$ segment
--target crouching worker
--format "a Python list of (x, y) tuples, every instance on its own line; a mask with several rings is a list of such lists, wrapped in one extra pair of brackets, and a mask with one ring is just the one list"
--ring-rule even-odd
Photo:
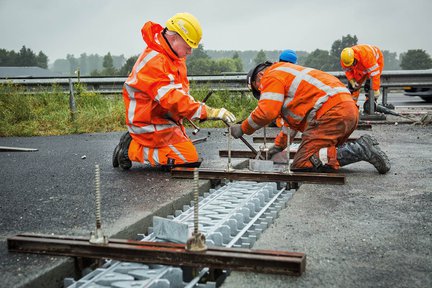
[[(339, 169), (339, 167), (363, 160), (372, 164), (382, 175), (390, 170), (390, 163), (385, 153), (381, 151), (375, 139), (368, 135), (363, 136), (353, 143), (345, 143), (347, 139), (355, 129), (358, 122), (358, 109), (348, 90), (340, 80), (333, 76), (322, 71), (293, 64), (280, 62), (274, 63), (266, 62), (258, 65), (249, 72), (247, 76), (248, 85), (255, 97), (259, 100), (258, 105), (245, 121), (231, 128), (232, 137), (238, 138), (245, 133), (249, 135), (268, 124), (280, 115), (284, 119), (284, 123), (296, 131), (302, 132), (302, 141), (295, 156), (291, 167), (293, 171), (331, 172)], [(287, 137), (281, 132), (276, 139), (274, 145), (269, 150), (270, 157), (286, 148)]]
[(147, 47), (138, 58), (132, 70), (123, 87), (123, 95), (126, 112), (126, 123), (129, 129), (121, 138), (113, 154), (113, 166), (128, 170), (132, 165), (132, 161), (149, 164), (153, 166), (167, 165), (172, 166), (182, 164), (198, 167), (200, 163), (196, 149), (186, 133), (182, 122), (184, 118), (191, 120), (196, 119), (223, 120), (229, 122), (235, 122), (235, 116), (224, 108), (215, 109), (195, 100), (189, 93), (189, 82), (187, 76), (186, 57), (191, 54), (193, 48), (197, 48), (202, 36), (201, 26), (198, 21), (193, 15), (186, 13), (178, 13), (168, 20), (165, 28), (158, 24), (149, 21), (145, 23), (141, 31)]

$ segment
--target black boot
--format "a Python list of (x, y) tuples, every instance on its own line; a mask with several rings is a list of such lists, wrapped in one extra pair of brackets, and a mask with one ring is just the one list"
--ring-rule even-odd
[(339, 162), (340, 166), (344, 166), (353, 163), (361, 161), (365, 161), (371, 163), (377, 170), (381, 174), (385, 174), (390, 170), (391, 166), (388, 158), (386, 154), (379, 148), (378, 143), (376, 139), (369, 135), (363, 135), (356, 141), (347, 143), (337, 148), (337, 158)]
[(129, 160), (128, 155), (128, 150), (130, 143), (132, 139), (128, 131), (122, 135), (119, 143), (115, 148), (113, 154), (112, 161), (113, 167), (119, 167), (119, 165), (122, 169), (127, 170), (131, 168), (133, 163)]

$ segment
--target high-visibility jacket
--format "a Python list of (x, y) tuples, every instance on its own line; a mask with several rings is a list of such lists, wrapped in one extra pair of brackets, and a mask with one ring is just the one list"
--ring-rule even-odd
[(147, 47), (138, 58), (132, 70), (123, 87), (123, 95), (126, 111), (126, 122), (129, 131), (134, 140), (146, 147), (162, 147), (190, 140), (186, 134), (182, 122), (183, 118), (192, 119), (204, 119), (208, 116), (204, 104), (195, 100), (189, 93), (189, 82), (187, 78), (186, 62), (184, 58), (180, 58), (175, 54), (162, 34), (163, 26), (149, 21), (141, 29), (142, 35)]
[(356, 45), (352, 47), (354, 53), (354, 57), (357, 63), (349, 67), (345, 66), (342, 61), (340, 62), (348, 80), (354, 79), (357, 83), (361, 83), (367, 78), (371, 78), (373, 83), (371, 88), (374, 90), (379, 90), (380, 86), (380, 77), (382, 73), (384, 66), (384, 58), (382, 53), (378, 47), (371, 45)]
[(344, 101), (353, 101), (348, 90), (340, 80), (333, 76), (322, 71), (297, 65), (291, 63), (277, 62), (266, 69), (261, 79), (260, 86), (261, 96), (256, 107), (242, 124), (242, 129), (245, 134), (251, 134), (262, 127), (267, 125), (279, 115), (283, 117), (286, 124), (297, 131), (303, 132), (309, 123), (315, 119), (317, 119), (334, 106)]

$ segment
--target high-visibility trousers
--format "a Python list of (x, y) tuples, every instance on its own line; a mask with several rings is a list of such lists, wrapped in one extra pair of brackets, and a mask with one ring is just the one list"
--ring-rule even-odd
[(320, 159), (323, 165), (327, 165), (336, 170), (340, 167), (337, 157), (337, 147), (343, 144), (357, 127), (359, 115), (358, 108), (355, 103), (351, 101), (347, 101), (338, 104), (329, 110), (318, 119), (314, 119), (302, 133), (302, 140), (293, 160), (292, 169), (304, 169), (313, 167), (310, 157), (314, 155)]
[(131, 161), (139, 162), (146, 164), (150, 164), (153, 166), (165, 165), (168, 163), (168, 159), (173, 159), (175, 164), (180, 164), (197, 162), (199, 158), (197, 151), (195, 147), (191, 141), (182, 142), (162, 147), (157, 148), (153, 148), (145, 147), (132, 139), (128, 152), (128, 156)]

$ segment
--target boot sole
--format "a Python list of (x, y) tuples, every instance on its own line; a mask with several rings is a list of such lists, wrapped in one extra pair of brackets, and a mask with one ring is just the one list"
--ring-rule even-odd
[(367, 134), (360, 137), (363, 141), (367, 143), (371, 152), (371, 160), (370, 160), (373, 165), (380, 174), (386, 174), (391, 168), (390, 162), (387, 155), (382, 151), (378, 145), (378, 141), (373, 137)]

